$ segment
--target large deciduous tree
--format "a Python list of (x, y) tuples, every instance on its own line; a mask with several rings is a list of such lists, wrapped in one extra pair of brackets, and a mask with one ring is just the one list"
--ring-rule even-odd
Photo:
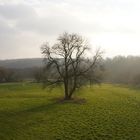
[[(44, 43), (41, 48), (42, 53), (44, 57), (45, 66), (43, 82), (47, 85), (52, 85), (63, 84), (64, 88), (64, 99), (68, 100), (72, 98), (72, 96), (76, 89), (80, 87), (88, 82), (88, 80), (94, 79), (97, 81), (96, 77), (91, 78), (91, 74), (89, 74), (90, 72), (94, 73), (94, 69), (98, 68), (100, 57), (101, 59), (101, 52), (98, 50), (93, 56), (89, 58), (88, 56), (89, 56), (88, 52), (90, 52), (90, 50), (88, 42), (81, 36), (77, 34), (74, 34), (64, 33), (58, 37), (57, 42), (57, 43), (52, 46), (51, 47), (48, 43)], [(96, 76), (93, 74), (92, 74), (92, 75)]]

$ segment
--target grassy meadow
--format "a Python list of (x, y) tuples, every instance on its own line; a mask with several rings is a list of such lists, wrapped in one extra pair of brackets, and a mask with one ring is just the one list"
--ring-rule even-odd
[(136, 89), (132, 88), (114, 85), (105, 85), (89, 87), (84, 87), (80, 90), (77, 91), (76, 96), (79, 98), (85, 98), (87, 102), (58, 102), (56, 98), (62, 97), (63, 90), (59, 86), (51, 91), (49, 89), (43, 90), (41, 85), (37, 84), (25, 83), (14, 83), (12, 84), (0, 84), (0, 140), (140, 140), (140, 89)]

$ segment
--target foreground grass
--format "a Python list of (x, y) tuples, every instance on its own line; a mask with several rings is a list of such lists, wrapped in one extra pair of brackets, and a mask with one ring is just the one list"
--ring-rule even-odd
[(106, 85), (89, 87), (85, 87), (79, 91), (77, 91), (77, 95), (82, 98), (86, 98), (87, 102), (83, 104), (70, 103), (57, 103), (53, 99), (61, 96), (63, 92), (61, 88), (55, 88), (50, 94), (50, 90), (42, 90), (41, 86), (36, 84), (30, 84), (26, 83), (22, 84), (1, 84), (0, 87), (0, 140), (140, 140), (140, 90), (136, 90), (122, 87), (118, 86)]

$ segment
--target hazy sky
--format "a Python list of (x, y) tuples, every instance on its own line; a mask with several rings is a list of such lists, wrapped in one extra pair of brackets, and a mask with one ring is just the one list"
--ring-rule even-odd
[(79, 33), (84, 36), (88, 38), (91, 43), (93, 48), (97, 48), (100, 46), (105, 53), (105, 56), (124, 55), (140, 55), (140, 0), (0, 0), (0, 59), (20, 58), (31, 57), (41, 57), (40, 51), (40, 47), (43, 42), (48, 41), (53, 42), (57, 37), (57, 36), (65, 31)]

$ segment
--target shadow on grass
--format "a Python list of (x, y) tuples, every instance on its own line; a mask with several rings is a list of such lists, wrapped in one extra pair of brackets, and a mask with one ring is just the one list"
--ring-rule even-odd
[(0, 117), (7, 117), (7, 118), (16, 116), (20, 116), (24, 115), (23, 116), (27, 114), (27, 116), (29, 112), (29, 114), (31, 113), (44, 112), (53, 111), (57, 106), (57, 108), (62, 105), (67, 104), (79, 105), (84, 104), (86, 103), (86, 99), (82, 98), (73, 98), (70, 100), (65, 100), (61, 97), (59, 97), (55, 98), (49, 99), (49, 103), (38, 105), (35, 105), (31, 107), (26, 108), (26, 109), (14, 111), (0, 111)]
[(35, 113), (43, 112), (47, 112), (51, 110), (52, 112), (54, 108), (55, 110), (55, 108), (58, 104), (59, 103), (51, 102), (51, 103), (39, 105), (33, 106), (35, 107), (30, 107), (26, 109), (14, 111), (0, 111), (0, 121), (2, 117), (3, 118), (6, 118), (3, 120), (8, 121), (10, 119), (17, 117), (24, 117), (25, 115), (25, 117), (29, 115), (31, 115)]
[(57, 103), (56, 102), (52, 102), (52, 103), (45, 104), (38, 106), (33, 107), (26, 110), (24, 111), (27, 112), (39, 112), (53, 110), (57, 105)]
[(84, 98), (79, 98), (75, 97), (70, 99), (71, 100), (66, 100), (62, 97), (56, 97), (58, 98), (54, 98), (50, 100), (58, 104), (68, 104), (66, 103), (75, 104), (85, 104), (86, 103), (86, 99)]
[(46, 123), (46, 120), (43, 120), (43, 116), (49, 114), (49, 112), (55, 112), (56, 106), (58, 106), (58, 104), (54, 102), (50, 102), (52, 103), (48, 103), (40, 105), (33, 106), (26, 109), (13, 111), (11, 110), (0, 111), (0, 140), (2, 137), (2, 135), (5, 136), (8, 134), (11, 139), (18, 139), (17, 136), (17, 132), (22, 135), (22, 134), (27, 133), (28, 133), (27, 130), (29, 130), (33, 128), (34, 127), (38, 126), (40, 124)]

